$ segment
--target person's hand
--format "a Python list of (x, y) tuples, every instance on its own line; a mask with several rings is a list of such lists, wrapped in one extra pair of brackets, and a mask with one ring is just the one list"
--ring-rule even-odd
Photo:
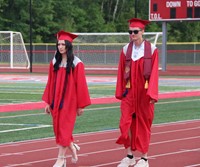
[(45, 112), (46, 114), (50, 114), (51, 112), (50, 105), (48, 103), (45, 108)]
[(155, 99), (151, 99), (150, 102), (152, 104), (153, 104), (157, 101)]
[(77, 111), (77, 115), (79, 116), (83, 114), (84, 110), (82, 108), (78, 108)]

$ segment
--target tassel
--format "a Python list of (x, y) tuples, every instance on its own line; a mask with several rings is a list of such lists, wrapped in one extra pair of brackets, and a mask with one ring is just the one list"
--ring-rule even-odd
[(148, 89), (148, 80), (146, 80), (144, 88), (147, 89)]
[(126, 88), (130, 88), (130, 81), (129, 79), (126, 85)]
[(123, 94), (122, 96), (125, 97), (126, 97), (126, 96), (128, 93), (128, 89), (126, 89)]

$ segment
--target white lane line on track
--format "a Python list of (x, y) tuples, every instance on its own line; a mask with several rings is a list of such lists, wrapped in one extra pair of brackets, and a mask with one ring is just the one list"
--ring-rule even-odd
[[(89, 134), (93, 135), (101, 133), (101, 134), (112, 133), (112, 130), (108, 131), (96, 132), (92, 133), (92, 132)], [(197, 138), (200, 138), (200, 136), (195, 137), (178, 139), (171, 140), (171, 142), (183, 140), (187, 139), (186, 140)], [(25, 165), (32, 163), (44, 162), (46, 161), (53, 160), (56, 158), (52, 158), (52, 159), (37, 161), (35, 161), (24, 164)], [(168, 141), (158, 142), (152, 143), (152, 145), (166, 143), (170, 142), (169, 139)], [(113, 163), (105, 164), (100, 165), (103, 166), (119, 163), (118, 162), (114, 162)], [(88, 142), (80, 144), (81, 145), (94, 143), (95, 142)], [(96, 141), (95, 143), (100, 142), (104, 142), (107, 140), (101, 140), (103, 141), (99, 140), (101, 141)], [(17, 152), (19, 153), (15, 153), (18, 154), (23, 154), (26, 152)], [(14, 165), (15, 164), (11, 165), (13, 166), (9, 165), (11, 167), (17, 166), (20, 164)], [(187, 121), (192, 123), (194, 122), (196, 122), (199, 120), (194, 120), (196, 121)], [(79, 156), (84, 156), (88, 155), (88, 153), (86, 154), (82, 154)], [(54, 148), (47, 148), (50, 149), (57, 149), (57, 147), (52, 147)], [(106, 141), (111, 141), (116, 139), (109, 139)], [(122, 148), (118, 148), (117, 150), (124, 149)], [(156, 157), (158, 156), (151, 156), (151, 158)], [(174, 153), (167, 153), (169, 155)], [(33, 152), (34, 150), (30, 151), (27, 152)], [(177, 153), (181, 153), (180, 150), (179, 152), (175, 152)], [(184, 122), (180, 122), (181, 125)], [(49, 139), (44, 139), (48, 141), (49, 141)], [(102, 152), (106, 151), (110, 151), (108, 150), (105, 150)], [(92, 152), (94, 153), (90, 153), (93, 154), (97, 152)], [(53, 137), (51, 140), (54, 140)], [(38, 150), (41, 151), (42, 151), (42, 149)], [(82, 134), (85, 135), (87, 134)], [(96, 164), (95, 166), (97, 167)], [(115, 129), (114, 131), (116, 131)], [(35, 151), (37, 151), (36, 149)], [(113, 151), (112, 149), (111, 151)], [(163, 155), (165, 155), (164, 153)], [(160, 154), (159, 155), (160, 157)]]
[(187, 140), (200, 139), (200, 136), (192, 136), (194, 137), (189, 137), (185, 138), (175, 139), (163, 141), (152, 143), (150, 143), (150, 145), (154, 145), (166, 143), (176, 142), (181, 141)]
[[(45, 141), (49, 142), (47, 141), (54, 141), (54, 137), (49, 138), (37, 139), (23, 141), (7, 143), (4, 143), (0, 144), (0, 148), (5, 147), (9, 147), (7, 146), (11, 147), (17, 145), (31, 144), (36, 143), (40, 143)], [(117, 129), (110, 129), (112, 130), (99, 131), (95, 132), (91, 132), (76, 134), (74, 134), (75, 137), (79, 137), (86, 136), (86, 137), (99, 135), (103, 135), (109, 133), (117, 133), (120, 131)], [(153, 128), (160, 127), (168, 126), (173, 125), (171, 126), (182, 124), (188, 123), (186, 124), (193, 123), (200, 123), (200, 120), (198, 119), (194, 120), (190, 120), (174, 122), (165, 123), (161, 124), (157, 124), (153, 125)], [(174, 131), (172, 130), (173, 131), (168, 131), (171, 133)], [(184, 129), (181, 130), (184, 131)], [(152, 135), (154, 135), (153, 132)], [(184, 128), (187, 129), (189, 128)], [(159, 132), (162, 133), (164, 132)]]
[[(148, 157), (151, 159), (153, 159), (159, 157), (167, 156), (176, 154), (180, 154), (190, 152), (195, 152), (200, 151), (200, 148), (196, 148), (194, 149), (186, 150), (182, 150), (178, 151), (165, 153), (156, 155), (152, 155)], [(26, 163), (16, 164), (10, 164), (6, 166), (3, 167), (11, 167), (20, 166), (33, 164), (38, 163), (45, 162), (53, 160), (57, 159), (56, 158), (53, 158), (49, 159), (35, 161), (31, 161)], [(122, 148), (112, 149), (111, 149), (100, 151), (92, 152), (81, 154), (78, 155), (80, 156), (84, 156), (93, 155), (95, 154), (107, 152), (120, 150), (125, 148), (120, 147)], [(89, 167), (98, 167), (105, 166), (113, 164), (116, 164), (120, 162), (118, 161), (114, 162), (108, 163), (92, 166)], [(67, 158), (71, 157), (72, 156), (67, 156)]]
[(157, 132), (151, 133), (154, 135), (160, 134), (159, 135), (161, 134), (172, 133), (184, 131), (193, 130), (200, 129), (200, 126), (196, 126), (198, 127), (188, 128), (186, 128), (175, 130), (166, 131), (162, 132)]
[(158, 124), (154, 124), (153, 127), (156, 128), (163, 127), (172, 126), (176, 125), (175, 126), (184, 124), (193, 123), (200, 123), (200, 119), (195, 119), (191, 120), (187, 120), (172, 122), (170, 122)]
[(195, 165), (183, 166), (186, 167), (199, 167), (200, 165), (200, 164), (193, 164)]
[[(19, 154), (22, 155), (28, 153), (38, 152), (50, 150), (55, 149), (57, 149), (57, 147), (49, 147), (47, 148), (39, 149), (27, 151), (25, 151), (14, 153), (1, 153), (0, 157), (2, 157)], [(151, 145), (156, 145), (160, 144), (169, 143), (180, 141), (189, 140), (196, 139), (200, 138), (200, 136), (193, 136), (195, 137), (190, 137), (178, 139), (167, 140), (159, 142), (155, 142), (149, 144)], [(101, 140), (89, 142), (79, 143), (80, 146), (92, 144), (102, 143), (103, 141), (103, 143), (117, 140), (115, 139), (111, 138), (109, 139)], [(91, 152), (94, 154), (102, 152), (106, 152), (110, 150), (120, 150), (124, 148), (122, 147), (118, 147), (120, 148), (110, 149), (101, 151)], [(91, 153), (89, 153), (86, 153), (82, 154), (78, 154), (83, 156), (89, 154)]]
[[(150, 159), (156, 158), (164, 156), (172, 155), (176, 154), (180, 154), (189, 152), (193, 152), (200, 151), (200, 148), (195, 148), (197, 149), (186, 150), (182, 151), (184, 150), (180, 151), (172, 152), (161, 154), (149, 156), (147, 157)], [(107, 166), (111, 164), (112, 163), (105, 163), (107, 164), (103, 164), (92, 166), (89, 167), (98, 167)], [(116, 164), (120, 162), (118, 160), (117, 162), (113, 162), (112, 164)]]

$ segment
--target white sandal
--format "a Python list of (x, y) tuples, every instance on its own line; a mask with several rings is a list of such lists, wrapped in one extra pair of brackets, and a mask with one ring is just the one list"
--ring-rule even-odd
[[(73, 164), (76, 164), (78, 160), (78, 155), (77, 158), (73, 158), (72, 156), (71, 161)], [(77, 144), (73, 143), (73, 145), (76, 151), (80, 151), (80, 148)]]
[(58, 159), (63, 159), (63, 163), (60, 165), (58, 165), (54, 164), (53, 167), (66, 167), (66, 157), (64, 156), (58, 156)]

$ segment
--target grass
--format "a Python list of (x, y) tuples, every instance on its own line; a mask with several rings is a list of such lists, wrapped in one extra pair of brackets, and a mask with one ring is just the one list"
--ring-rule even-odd
[[(0, 133), (0, 143), (34, 139), (49, 137), (53, 137), (53, 133), (51, 125), (51, 116), (44, 114), (44, 110), (32, 110), (30, 111), (24, 111), (8, 113), (0, 113), (0, 119), (1, 125), (5, 123), (20, 124), (25, 124), (23, 125), (9, 126), (3, 125), (0, 132), (3, 130), (24, 128), (31, 127), (36, 129), (23, 130), (19, 131)], [(119, 121), (120, 115), (120, 110), (119, 103), (114, 104), (98, 105), (93, 105), (85, 109), (85, 112), (82, 116), (78, 117), (76, 123), (74, 131), (75, 134), (88, 132), (99, 131), (118, 128)], [(160, 100), (155, 106), (155, 113), (154, 124), (179, 121), (185, 120), (200, 119), (200, 114), (199, 110), (200, 106), (200, 97), (192, 97), (188, 98), (170, 99), (164, 100)], [(49, 127), (38, 128), (42, 125), (49, 125)]]

